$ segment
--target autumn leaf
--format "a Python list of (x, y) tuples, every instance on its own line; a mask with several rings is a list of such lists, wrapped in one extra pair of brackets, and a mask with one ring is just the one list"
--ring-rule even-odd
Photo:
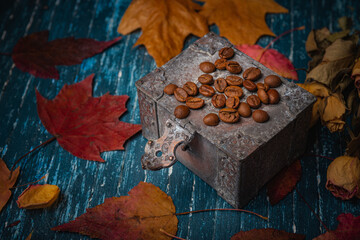
[(136, 133), (141, 130), (141, 125), (127, 123), (119, 121), (119, 117), (127, 110), (125, 104), (129, 97), (125, 95), (121, 96), (115, 96), (108, 94), (98, 97), (92, 97), (92, 84), (94, 73), (78, 83), (64, 86), (54, 100), (45, 99), (36, 89), (37, 107), (38, 114), (44, 126), (51, 134), (55, 136), (58, 142), (63, 148), (79, 158), (95, 161), (104, 162), (100, 155), (102, 151), (123, 150), (125, 141)]
[(360, 239), (360, 216), (356, 217), (354, 216), (350, 213), (345, 213), (347, 214), (341, 213), (337, 218), (337, 219), (339, 223), (336, 230), (330, 231), (323, 234), (313, 239), (314, 240), (356, 240)]
[(185, 38), (191, 34), (201, 37), (208, 32), (208, 27), (205, 19), (196, 12), (202, 7), (191, 0), (134, 0), (127, 9), (118, 27), (118, 32), (125, 35), (130, 33), (137, 29), (141, 28), (142, 34), (134, 45), (144, 45), (151, 56), (155, 59), (157, 66), (160, 66), (164, 64), (173, 57), (177, 55), (181, 52)]
[(4, 161), (0, 158), (0, 213), (3, 208), (9, 199), (11, 195), (12, 194), (10, 190), (14, 185), (18, 177), (20, 171), (19, 167), (12, 172), (12, 175), (9, 169), (7, 167)]
[(358, 135), (353, 137), (349, 143), (347, 144), (346, 153), (347, 155), (359, 158), (360, 160), (360, 132)]
[(33, 33), (20, 39), (15, 46), (11, 55), (16, 67), (25, 72), (28, 72), (36, 77), (45, 78), (52, 78), (59, 79), (59, 73), (55, 66), (64, 65), (68, 66), (72, 65), (79, 64), (85, 59), (93, 56), (104, 51), (107, 48), (119, 41), (122, 37), (118, 37), (110, 41), (104, 42), (86, 38), (78, 39), (71, 37), (49, 41), (48, 40), (49, 31), (42, 31), (40, 32)]
[(37, 209), (50, 207), (57, 199), (59, 195), (60, 191), (59, 187), (55, 185), (46, 184), (42, 185), (40, 184), (36, 184), (38, 185), (31, 185), (23, 191), (19, 197), (18, 196), (17, 204), (19, 208), (32, 209)]
[(298, 80), (298, 75), (291, 61), (284, 55), (274, 49), (265, 49), (258, 45), (254, 45), (242, 44), (235, 47), (257, 61), (258, 61), (281, 76), (289, 79)]
[(225, 0), (221, 1), (215, 0), (201, 0), (205, 2), (203, 8), (200, 12), (207, 20), (209, 25), (215, 24), (219, 27), (220, 35), (225, 37), (231, 41), (234, 45), (247, 44), (255, 44), (260, 37), (264, 35), (275, 36), (275, 34), (270, 30), (265, 21), (265, 17), (267, 13), (288, 13), (287, 9), (281, 6), (272, 0)]
[(283, 168), (281, 172), (280, 172), (268, 183), (267, 188), (267, 194), (269, 198), (271, 205), (275, 205), (294, 189), (298, 181), (300, 180), (302, 172), (300, 160), (296, 160), (290, 166)]
[(175, 207), (171, 198), (157, 187), (150, 183), (141, 182), (128, 192), (129, 196), (114, 197), (105, 199), (104, 203), (90, 209), (84, 214), (78, 217), (74, 220), (51, 229), (55, 231), (62, 231), (77, 232), (95, 238), (114, 240), (119, 239), (129, 240), (136, 239), (156, 239), (160, 240), (165, 239), (172, 239), (159, 231), (161, 227), (166, 232), (176, 236), (178, 220), (175, 214)]
[(306, 235), (294, 233), (289, 233), (285, 231), (273, 229), (271, 228), (267, 228), (265, 229), (253, 229), (249, 231), (241, 231), (237, 233), (231, 237), (231, 240), (255, 240), (253, 239), (260, 240), (304, 240)]

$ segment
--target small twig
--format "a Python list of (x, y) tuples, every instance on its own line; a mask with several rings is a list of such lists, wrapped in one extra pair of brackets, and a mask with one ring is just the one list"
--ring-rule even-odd
[(335, 158), (331, 158), (326, 156), (314, 154), (306, 154), (305, 156), (319, 157), (333, 161), (334, 159)]
[(5, 52), (0, 52), (0, 55), (9, 56), (11, 56), (13, 54)]
[(44, 179), (47, 175), (48, 174), (45, 175), (41, 178), (35, 181), (27, 183), (17, 186), (10, 188), (10, 190), (17, 188), (18, 188), (28, 185), (36, 183)]
[(306, 71), (304, 72), (308, 73), (308, 70), (304, 68), (296, 68), (293, 70), (298, 71)]
[(161, 232), (170, 237), (181, 240), (187, 240), (182, 238), (181, 238), (171, 234), (167, 232), (161, 228), (160, 227), (160, 232)]
[(257, 213), (251, 211), (240, 209), (206, 209), (202, 210), (199, 210), (186, 212), (180, 213), (175, 213), (176, 216), (181, 215), (185, 215), (193, 213), (207, 212), (212, 211), (231, 211), (244, 212), (252, 214), (257, 216), (265, 220), (268, 220), (268, 218), (261, 215)]

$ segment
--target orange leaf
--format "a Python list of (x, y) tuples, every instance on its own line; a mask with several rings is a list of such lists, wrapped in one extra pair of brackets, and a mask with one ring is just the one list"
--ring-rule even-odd
[(273, 228), (268, 228), (266, 229), (253, 229), (249, 231), (241, 231), (236, 234), (232, 236), (231, 240), (254, 240), (252, 239), (265, 240), (304, 240), (306, 235), (294, 233), (289, 233), (281, 230), (271, 229)]
[(42, 185), (38, 184), (39, 185), (31, 185), (22, 192), (17, 201), (18, 206), (19, 208), (32, 209), (36, 209), (50, 207), (57, 199), (59, 195), (60, 191), (60, 189), (55, 185), (46, 184)]
[(288, 13), (287, 9), (281, 6), (272, 0), (221, 0), (223, 1), (215, 0), (203, 0), (205, 3), (200, 13), (202, 15), (208, 19), (208, 25), (215, 24), (219, 27), (220, 35), (229, 39), (232, 43), (237, 45), (242, 44), (255, 44), (256, 42), (261, 36), (265, 35), (276, 36), (268, 27), (265, 21), (265, 15), (268, 13)]
[[(4, 162), (0, 157), (0, 212), (9, 199), (12, 193), (11, 193), (10, 189), (15, 183), (18, 177), (20, 170), (19, 166), (12, 174), (11, 173)], [(10, 179), (10, 173), (11, 177)]]

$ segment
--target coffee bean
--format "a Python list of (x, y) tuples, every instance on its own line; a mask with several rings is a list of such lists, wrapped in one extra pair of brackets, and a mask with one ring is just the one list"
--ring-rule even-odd
[(224, 95), (220, 94), (215, 94), (212, 98), (211, 103), (212, 101), (213, 106), (216, 108), (221, 108), (225, 106), (226, 101), (226, 97)]
[(205, 85), (200, 86), (199, 90), (200, 94), (202, 94), (204, 96), (208, 97), (212, 97), (215, 93), (215, 91), (211, 86), (207, 85), (203, 84)]
[(186, 106), (184, 105), (180, 105), (175, 108), (174, 113), (175, 117), (181, 119), (185, 118), (189, 115), (190, 111), (190, 109)]
[(259, 89), (257, 92), (257, 94), (262, 103), (267, 104), (269, 103), (269, 97), (267, 93), (264, 89)]
[(225, 70), (226, 68), (226, 64), (227, 60), (223, 58), (219, 58), (221, 59), (217, 59), (214, 64), (217, 69), (221, 70)]
[(186, 104), (189, 108), (194, 109), (198, 109), (204, 106), (204, 100), (200, 98), (194, 97), (188, 97), (186, 101)]
[(222, 121), (228, 123), (235, 123), (239, 121), (240, 117), (240, 116), (237, 110), (236, 109), (228, 108), (224, 108), (219, 111), (219, 116)]
[(254, 81), (260, 78), (261, 74), (261, 70), (259, 68), (253, 67), (249, 67), (251, 68), (246, 69), (243, 74), (244, 79)]
[(268, 87), (275, 88), (281, 85), (282, 83), (281, 79), (278, 76), (274, 75), (270, 75), (268, 76), (264, 79), (264, 83), (265, 83), (270, 86)]
[(239, 97), (228, 97), (230, 98), (226, 99), (226, 106), (227, 108), (231, 108), (235, 109), (238, 108), (239, 104), (240, 104), (240, 100)]
[(273, 89), (269, 89), (267, 93), (269, 97), (269, 103), (272, 104), (277, 104), (279, 101), (280, 100), (280, 96), (277, 90)]
[(213, 83), (213, 76), (209, 74), (204, 74), (198, 77), (198, 81), (202, 84), (205, 84), (209, 85)]
[(267, 84), (261, 83), (257, 83), (256, 85), (258, 89), (262, 89), (266, 91), (270, 90), (269, 89), (269, 86)]
[(238, 114), (239, 112), (240, 116), (245, 117), (250, 117), (252, 113), (252, 112), (249, 105), (247, 103), (243, 102), (241, 102), (238, 109)]
[(179, 88), (179, 87), (175, 89), (174, 94), (175, 98), (180, 102), (185, 102), (188, 96), (188, 94), (183, 88)]
[(241, 87), (237, 86), (228, 86), (224, 91), (225, 95), (228, 97), (237, 97), (241, 98), (243, 95), (243, 91)]
[(242, 86), (243, 82), (243, 79), (242, 78), (238, 76), (230, 75), (231, 76), (227, 76), (226, 79), (227, 84), (231, 86)]
[(209, 113), (211, 114), (206, 115), (203, 119), (204, 124), (210, 126), (214, 126), (218, 125), (220, 120), (219, 119), (218, 115), (213, 113)]
[(251, 108), (255, 108), (255, 109), (260, 107), (261, 105), (261, 101), (258, 96), (254, 95), (250, 95), (247, 99), (248, 100), (246, 100), (248, 104)]
[(166, 87), (165, 85), (164, 92), (165, 93), (168, 95), (173, 95), (176, 88), (178, 88), (178, 86), (174, 84), (168, 84)]
[(255, 83), (249, 80), (244, 80), (243, 82), (243, 86), (249, 91), (253, 92), (257, 90), (257, 87)]
[(214, 86), (217, 91), (223, 93), (227, 86), (228, 86), (226, 80), (223, 78), (219, 78), (215, 80), (214, 85)]
[(242, 67), (240, 66), (238, 62), (234, 61), (227, 61), (226, 64), (226, 68), (230, 73), (237, 74), (241, 72), (242, 71)]
[(210, 62), (202, 62), (199, 66), (200, 70), (204, 72), (205, 73), (210, 73), (215, 71), (216, 69), (214, 64)]
[(234, 54), (234, 50), (232, 48), (228, 47), (225, 47), (219, 50), (219, 57), (221, 58), (228, 59), (232, 58)]
[(188, 95), (192, 96), (196, 96), (198, 93), (198, 89), (196, 84), (192, 82), (187, 82), (183, 85), (183, 89), (188, 93)]
[(259, 123), (263, 123), (269, 120), (269, 116), (267, 112), (259, 109), (253, 112), (252, 117), (254, 121)]

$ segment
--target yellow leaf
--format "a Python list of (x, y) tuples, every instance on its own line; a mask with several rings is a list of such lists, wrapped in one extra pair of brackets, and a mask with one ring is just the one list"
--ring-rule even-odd
[(7, 167), (4, 161), (0, 158), (0, 212), (9, 199), (11, 195), (11, 193), (10, 189), (15, 183), (18, 177), (20, 170), (20, 168), (15, 169), (11, 175), (10, 171)]
[(329, 88), (328, 88), (324, 85), (316, 82), (312, 82), (310, 83), (300, 84), (302, 83), (296, 84), (306, 90), (312, 94), (317, 97), (328, 97), (330, 94)]
[(38, 184), (39, 185), (31, 185), (26, 189), (22, 192), (17, 201), (18, 207), (21, 208), (32, 209), (45, 208), (51, 206), (57, 199), (59, 195), (60, 191), (60, 189), (55, 185), (46, 184), (42, 185)]

